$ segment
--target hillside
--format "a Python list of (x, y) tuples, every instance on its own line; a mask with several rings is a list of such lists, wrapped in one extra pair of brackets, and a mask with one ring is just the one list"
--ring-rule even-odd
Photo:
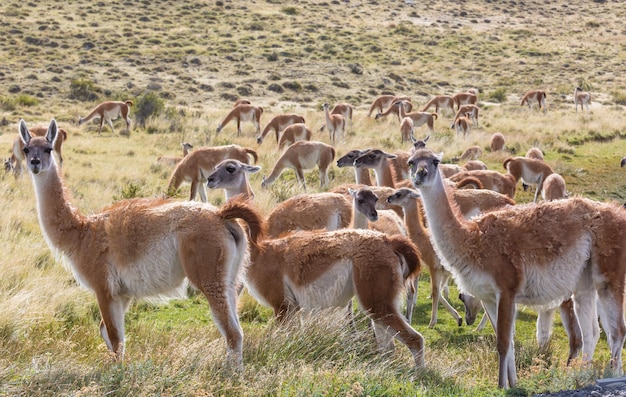
[(420, 2), (419, 6), (402, 1), (302, 1), (289, 6), (277, 1), (218, 1), (185, 3), (161, 0), (153, 1), (68, 2), (7, 2), (2, 7), (2, 34), (0, 38), (0, 92), (9, 98), (18, 92), (40, 98), (43, 109), (61, 109), (84, 98), (72, 98), (71, 80), (91, 81), (96, 98), (138, 96), (152, 88), (171, 104), (199, 109), (227, 107), (235, 97), (246, 97), (265, 105), (286, 102), (310, 107), (325, 101), (345, 100), (366, 107), (374, 96), (387, 91), (420, 97), (477, 87), (485, 99), (499, 89), (514, 97), (529, 89), (543, 88), (552, 102), (563, 102), (577, 84), (595, 92), (600, 103), (611, 104), (615, 95), (623, 99), (626, 83), (623, 68), (626, 37), (622, 22), (626, 12), (618, 1), (534, 1)]

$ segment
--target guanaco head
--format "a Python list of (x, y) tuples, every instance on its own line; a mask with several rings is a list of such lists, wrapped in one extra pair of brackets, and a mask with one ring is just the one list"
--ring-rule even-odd
[(465, 311), (466, 315), (465, 316), (467, 325), (471, 325), (475, 322), (477, 315), (479, 311), (482, 306), (482, 302), (480, 300), (469, 294), (464, 293), (460, 293), (459, 298), (463, 303), (465, 307)]
[(356, 149), (350, 151), (343, 156), (337, 160), (336, 164), (338, 168), (346, 167), (350, 167), (354, 166), (354, 160), (359, 157), (363, 154), (371, 149), (360, 150)]
[(41, 171), (49, 168), (54, 162), (54, 158), (51, 154), (53, 150), (54, 143), (58, 135), (58, 127), (55, 119), (52, 119), (49, 126), (45, 137), (41, 137), (37, 136), (33, 137), (28, 129), (25, 121), (22, 118), (19, 123), (19, 134), (24, 144), (23, 151), (26, 157), (26, 163), (28, 167), (33, 174), (37, 174)]
[(397, 155), (391, 154), (378, 149), (371, 149), (366, 152), (354, 160), (354, 166), (357, 168), (361, 167), (370, 168), (376, 168), (380, 166), (381, 162), (387, 159), (393, 159), (397, 158)]
[(255, 173), (261, 170), (261, 166), (252, 166), (233, 159), (228, 159), (222, 161), (215, 166), (214, 170), (207, 178), (207, 187), (212, 188), (235, 188), (240, 186), (245, 179), (247, 173)]
[(429, 134), (425, 139), (421, 140), (417, 140), (412, 134), (410, 137), (414, 147), (414, 151), (415, 150), (427, 147), (426, 146), (426, 142), (429, 140), (430, 136)]
[(396, 190), (393, 194), (388, 197), (386, 201), (390, 204), (394, 204), (402, 206), (410, 200), (419, 198), (420, 197), (419, 193), (412, 189), (408, 188), (401, 188)]
[(5, 172), (9, 172), (13, 170), (13, 168), (14, 168), (10, 158), (4, 158), (4, 166)]
[(354, 210), (366, 216), (370, 221), (374, 222), (378, 220), (378, 213), (376, 208), (376, 204), (378, 200), (378, 198), (374, 192), (368, 187), (363, 187), (357, 190), (349, 188), (348, 191), (353, 199)]
[(408, 165), (410, 176), (410, 180), (415, 187), (422, 186), (428, 179), (432, 180), (432, 175), (438, 174), (438, 167), (443, 157), (443, 153), (436, 154), (432, 150), (424, 148), (414, 151), (408, 161)]

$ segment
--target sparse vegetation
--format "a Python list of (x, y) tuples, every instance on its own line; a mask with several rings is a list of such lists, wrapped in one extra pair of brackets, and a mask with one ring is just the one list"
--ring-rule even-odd
[[(504, 157), (524, 154), (530, 146), (540, 146), (549, 162), (565, 177), (570, 192), (595, 199), (626, 201), (626, 181), (618, 160), (626, 154), (626, 75), (618, 72), (624, 63), (623, 7), (620, 2), (606, 2), (594, 9), (584, 0), (507, 2), (506, 6), (487, 0), (459, 4), (428, 1), (415, 7), (403, 2), (302, 2), (292, 5), (275, 0), (245, 4), (232, 1), (182, 2), (124, 2), (122, 13), (117, 2), (9, 2), (1, 6), (0, 40), (0, 146), (7, 157), (21, 117), (30, 125), (42, 125), (54, 117), (68, 132), (62, 171), (75, 206), (88, 215), (124, 198), (163, 196), (171, 170), (154, 162), (159, 155), (180, 153), (180, 143), (187, 140), (195, 146), (237, 144), (257, 150), (262, 171), (250, 177), (257, 204), (266, 214), (276, 203), (301, 192), (293, 172), (287, 171), (267, 190), (260, 189), (261, 176), (269, 173), (278, 155), (274, 141), (256, 144), (252, 125), (242, 122), (242, 136), (237, 138), (233, 124), (216, 136), (215, 129), (236, 100), (243, 97), (264, 108), (262, 126), (279, 112), (302, 113), (317, 140), (328, 142), (321, 103), (350, 101), (356, 108), (346, 141), (336, 146), (338, 156), (353, 148), (379, 147), (388, 151), (410, 149), (401, 145), (397, 119), (376, 120), (365, 116), (375, 95), (391, 93), (411, 96), (418, 108), (435, 94), (451, 94), (474, 86), (480, 90), (481, 122), (464, 142), (449, 127), (451, 115), (440, 114), (428, 145), (443, 153), (445, 162), (471, 144), (487, 148), (494, 131), (507, 137), (504, 153), (485, 152), (482, 159), (492, 169), (501, 170)], [(94, 296), (80, 287), (47, 246), (38, 225), (33, 188), (28, 175), (17, 179), (2, 173), (0, 184), (3, 212), (0, 222), (0, 395), (205, 395), (496, 396), (527, 395), (583, 386), (606, 374), (608, 355), (604, 333), (592, 366), (566, 365), (567, 339), (558, 318), (550, 349), (540, 352), (534, 339), (536, 313), (522, 307), (517, 319), (516, 342), (520, 388), (507, 392), (497, 389), (495, 337), (490, 327), (478, 334), (469, 326), (458, 327), (443, 310), (435, 330), (426, 327), (430, 313), (428, 274), (422, 275), (413, 326), (425, 336), (427, 368), (415, 372), (409, 352), (400, 344), (392, 355), (378, 355), (361, 313), (356, 334), (349, 329), (340, 313), (322, 313), (281, 327), (273, 322), (271, 312), (243, 293), (239, 309), (244, 335), (244, 372), (237, 376), (223, 368), (224, 343), (210, 317), (205, 298), (192, 291), (190, 298), (165, 302), (134, 302), (127, 315), (127, 354), (124, 363), (112, 363), (98, 329), (100, 317)], [(75, 126), (76, 119), (98, 101), (132, 99), (133, 134), (124, 137)], [(522, 94), (533, 88), (547, 91), (548, 114), (518, 106)], [(574, 86), (593, 92), (591, 113), (575, 114), (572, 99)], [(333, 167), (330, 187), (354, 181), (354, 170)], [(305, 174), (311, 192), (319, 185), (317, 171)], [(208, 191), (210, 203), (223, 204), (223, 192)], [(517, 190), (518, 203), (532, 201), (532, 193)], [(462, 312), (455, 286), (451, 286), (450, 301)], [(186, 200), (189, 186), (184, 184), (173, 199)], [(414, 131), (417, 138), (428, 135), (424, 126)]]

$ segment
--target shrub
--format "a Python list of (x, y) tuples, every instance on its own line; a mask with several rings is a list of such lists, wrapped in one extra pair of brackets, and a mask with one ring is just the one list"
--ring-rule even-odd
[(281, 10), (281, 12), (287, 15), (297, 15), (298, 13), (296, 8), (294, 7), (283, 7)]
[(165, 106), (163, 100), (157, 93), (152, 91), (149, 91), (139, 98), (139, 100), (135, 104), (136, 107), (135, 112), (136, 121), (141, 127), (145, 127), (146, 120), (150, 117), (154, 117), (159, 115), (163, 111)]
[(141, 188), (139, 185), (132, 182), (128, 182), (125, 186), (122, 187), (121, 196), (118, 196), (114, 195), (113, 200), (116, 201), (133, 198), (139, 197), (143, 197), (141, 195)]
[(502, 103), (506, 101), (506, 89), (501, 87), (502, 88), (498, 88), (489, 95), (490, 99), (491, 99), (499, 103)]
[(88, 79), (84, 78), (77, 78), (71, 80), (70, 85), (70, 99), (74, 99), (82, 101), (94, 101), (98, 99), (98, 94), (103, 91), (92, 81)]
[(611, 93), (613, 102), (615, 102), (615, 104), (622, 105), (626, 105), (626, 93), (625, 93), (621, 91), (614, 91)]

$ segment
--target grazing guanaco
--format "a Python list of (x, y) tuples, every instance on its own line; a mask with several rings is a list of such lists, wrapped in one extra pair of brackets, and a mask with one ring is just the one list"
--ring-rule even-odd
[(543, 183), (543, 187), (541, 191), (542, 198), (547, 201), (557, 200), (562, 199), (566, 199), (569, 195), (566, 189), (566, 183), (564, 179), (561, 175), (556, 173), (552, 173), (546, 177)]
[(413, 120), (414, 128), (420, 127), (425, 124), (427, 125), (431, 134), (433, 133), (434, 122), (438, 117), (436, 113), (422, 112), (415, 112), (407, 113), (405, 110), (406, 106), (406, 102), (402, 101), (399, 101), (394, 104), (398, 107), (399, 116), (402, 118), (408, 117)]
[(450, 110), (451, 114), (455, 112), (455, 101), (453, 97), (448, 95), (437, 95), (427, 102), (427, 104), (420, 111), (424, 112), (428, 111), (431, 107), (435, 106), (435, 113), (439, 114), (439, 109), (445, 109)]
[[(450, 127), (451, 128), (455, 128), (456, 124), (456, 120), (460, 117), (465, 117), (469, 118), (472, 122), (474, 126), (478, 127), (479, 109), (478, 105), (471, 104), (467, 104), (459, 107), (459, 109), (456, 114)], [(469, 113), (469, 116), (466, 114)]]
[(525, 157), (540, 160), (544, 160), (544, 155), (540, 148), (534, 147), (530, 148), (529, 148), (525, 155)]
[[(101, 213), (83, 216), (68, 200), (67, 191), (51, 152), (60, 133), (53, 118), (44, 137), (32, 136), (23, 119), (19, 124), (19, 132), (24, 144), (26, 163), (32, 177), (42, 233), (51, 250), (63, 254), (78, 283), (95, 294), (102, 319), (99, 328), (104, 341), (117, 360), (123, 360), (125, 340), (124, 318), (132, 300), (151, 296), (166, 295), (182, 290), (186, 279), (206, 296), (214, 322), (227, 343), (227, 361), (242, 370), (243, 333), (238, 320), (235, 289), (239, 281), (240, 272), (248, 261), (248, 245), (256, 247), (263, 235), (263, 220), (248, 203), (233, 200), (219, 209), (207, 204), (143, 198), (120, 200), (107, 208)], [(246, 231), (239, 223), (239, 219), (247, 225)]]
[(467, 177), (473, 177), (478, 179), (482, 185), (484, 189), (492, 190), (505, 195), (511, 198), (515, 198), (517, 180), (516, 177), (509, 173), (503, 174), (494, 170), (474, 170), (470, 171), (463, 170), (449, 177), (449, 180), (456, 183)]
[(460, 109), (462, 105), (469, 105), (467, 104), (477, 105), (478, 99), (476, 91), (472, 89), (472, 91), (464, 92), (453, 95), (453, 98), (457, 106), (457, 109)]
[(172, 167), (177, 165), (182, 159), (188, 155), (190, 151), (193, 147), (193, 145), (187, 142), (183, 142), (181, 145), (183, 150), (183, 157), (175, 156), (161, 156), (157, 158), (157, 163), (163, 165)]
[(312, 133), (311, 129), (302, 123), (296, 123), (291, 125), (284, 129), (283, 133), (280, 137), (278, 144), (279, 150), (281, 150), (286, 146), (288, 146), (298, 141), (310, 141), (312, 137)]
[(383, 111), (377, 113), (375, 117), (376, 120), (386, 117), (393, 114), (397, 116), (399, 123), (402, 119), (400, 112), (401, 108), (406, 112), (411, 112), (413, 106), (410, 100), (401, 99), (396, 97), (387, 108)]
[(184, 181), (191, 183), (190, 194), (190, 200), (194, 200), (199, 193), (202, 202), (207, 202), (206, 192), (204, 186), (206, 182), (206, 177), (213, 171), (215, 166), (223, 160), (228, 159), (235, 159), (250, 165), (250, 160), (249, 155), (253, 157), (255, 164), (258, 160), (258, 154), (252, 149), (243, 147), (236, 145), (223, 145), (225, 146), (207, 147), (199, 148), (187, 155), (174, 169), (168, 183), (167, 194), (173, 196)]
[(237, 136), (241, 136), (241, 122), (251, 122), (255, 126), (257, 135), (260, 135), (260, 120), (263, 113), (263, 108), (259, 106), (255, 106), (243, 103), (243, 104), (236, 105), (218, 125), (216, 132), (219, 134), (226, 125), (232, 120), (236, 120), (237, 126)]
[(413, 119), (410, 117), (404, 117), (400, 125), (401, 141), (403, 143), (407, 141), (411, 141), (411, 137), (414, 135), (414, 131), (415, 127)]
[(301, 183), (304, 190), (306, 191), (306, 184), (304, 176), (304, 171), (318, 167), (320, 183), (322, 189), (328, 185), (328, 170), (334, 160), (335, 154), (335, 149), (331, 146), (325, 143), (316, 141), (297, 141), (286, 149), (276, 162), (269, 176), (263, 176), (262, 185), (263, 188), (267, 187), (273, 183), (280, 175), (285, 168), (290, 168), (295, 171), (297, 179)]
[(532, 108), (532, 103), (537, 101), (539, 110), (543, 109), (544, 115), (547, 111), (546, 100), (546, 95), (545, 91), (539, 90), (533, 90), (526, 92), (523, 96), (521, 100), (520, 106), (524, 106), (525, 103), (531, 110)]
[(464, 150), (459, 159), (464, 161), (473, 160), (477, 160), (482, 154), (482, 149), (478, 146), (474, 145), (469, 147)]
[(472, 125), (472, 122), (470, 118), (471, 117), (470, 113), (465, 113), (465, 115), (460, 117), (457, 117), (454, 122), (457, 138), (461, 132), (462, 133), (464, 139), (470, 133)]
[(441, 157), (428, 149), (421, 149), (414, 152), (409, 162), (412, 183), (420, 191), (433, 244), (462, 291), (466, 291), (481, 299), (496, 332), (496, 342), (499, 359), (498, 385), (504, 388), (517, 386), (513, 338), (516, 310), (516, 303), (544, 307), (554, 306), (573, 295), (575, 312), (579, 319), (583, 337), (583, 359), (591, 360), (599, 337), (595, 298), (597, 293), (601, 319), (608, 336), (612, 371), (619, 376), (622, 372), (622, 350), (626, 333), (624, 318), (624, 293), (626, 274), (626, 213), (618, 204), (598, 202), (580, 197), (571, 199), (512, 206), (468, 220), (462, 217), (451, 202), (440, 174), (437, 169)]
[(491, 152), (498, 152), (503, 150), (505, 145), (505, 139), (503, 134), (499, 132), (497, 132), (492, 135), (490, 143), (490, 148)]
[(128, 100), (124, 101), (107, 101), (103, 102), (93, 109), (87, 117), (79, 117), (77, 124), (80, 125), (89, 121), (95, 118), (99, 118), (100, 122), (98, 130), (98, 134), (100, 134), (105, 121), (107, 122), (111, 129), (113, 134), (115, 133), (112, 121), (120, 117), (125, 121), (126, 127), (126, 131), (130, 132), (130, 126), (132, 121), (129, 116), (130, 114), (130, 107), (134, 105), (132, 100)]
[(293, 113), (288, 114), (281, 114), (274, 117), (265, 127), (260, 135), (256, 139), (257, 143), (261, 144), (266, 135), (273, 130), (276, 136), (276, 142), (279, 143), (279, 137), (280, 133), (284, 131), (287, 127), (296, 123), (304, 124), (305, 120), (303, 116)]
[(590, 111), (589, 106), (591, 102), (591, 94), (588, 92), (584, 92), (580, 87), (576, 87), (574, 91), (574, 100), (576, 112), (578, 112), (578, 105), (580, 105), (581, 111), (582, 112), (584, 111), (583, 106), (583, 104), (586, 108), (588, 112)]
[(508, 158), (503, 162), (503, 166), (515, 179), (517, 183), (521, 178), (523, 185), (536, 185), (537, 187), (533, 202), (536, 202), (539, 194), (541, 192), (543, 183), (547, 176), (554, 173), (553, 169), (544, 161), (532, 158), (523, 157), (519, 157)]
[[(383, 95), (380, 95), (375, 99), (370, 107), (367, 117), (371, 117), (372, 112), (376, 111), (378, 115), (378, 113), (382, 113), (386, 110), (389, 109), (393, 102), (400, 100), (406, 101), (410, 103), (411, 102), (411, 98), (407, 96)], [(412, 109), (412, 103), (409, 109), (406, 110), (410, 112)]]

